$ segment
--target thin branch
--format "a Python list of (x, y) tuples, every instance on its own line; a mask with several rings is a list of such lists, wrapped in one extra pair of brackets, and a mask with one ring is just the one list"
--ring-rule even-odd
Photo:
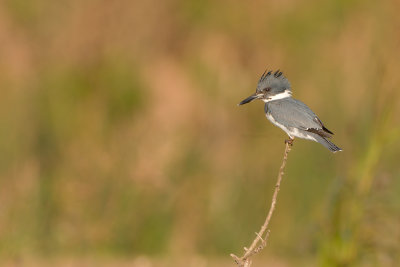
[[(249, 248), (244, 248), (245, 252), (243, 256), (239, 257), (233, 254), (229, 255), (234, 259), (238, 266), (243, 267), (249, 267), (252, 263), (250, 258), (255, 254), (259, 252), (266, 246), (270, 231), (271, 230), (267, 229), (276, 205), (277, 197), (280, 187), (281, 181), (283, 177), (288, 155), (291, 149), (293, 143), (293, 139), (288, 139), (290, 140), (285, 140), (286, 146), (283, 159), (278, 176), (274, 191), (270, 208), (267, 216), (265, 221), (260, 230), (256, 235), (256, 237)], [(265, 231), (266, 231), (265, 237), (263, 238)]]

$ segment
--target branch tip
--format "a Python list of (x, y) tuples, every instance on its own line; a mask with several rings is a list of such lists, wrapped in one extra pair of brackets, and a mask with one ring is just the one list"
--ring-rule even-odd
[[(261, 228), (259, 232), (255, 232), (256, 236), (249, 248), (244, 247), (245, 252), (243, 256), (240, 258), (233, 254), (229, 254), (235, 261), (238, 266), (243, 267), (250, 266), (252, 262), (251, 261), (250, 257), (262, 250), (266, 246), (268, 238), (269, 238), (270, 230), (268, 227), (270, 221), (276, 205), (277, 197), (280, 187), (281, 181), (283, 177), (286, 164), (288, 156), (288, 154), (291, 150), (293, 143), (294, 139), (285, 140), (285, 149), (283, 158), (281, 166), (278, 173), (278, 176), (273, 195), (271, 205), (264, 223)], [(262, 238), (262, 237), (266, 230), (265, 237), (266, 238)], [(261, 245), (258, 244), (261, 239)]]

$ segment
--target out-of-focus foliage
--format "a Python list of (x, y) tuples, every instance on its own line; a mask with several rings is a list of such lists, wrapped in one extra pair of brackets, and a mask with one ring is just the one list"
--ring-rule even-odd
[(317, 143), (301, 140), (296, 141), (291, 153), (272, 223), (268, 248), (255, 258), (255, 262), (283, 266), (391, 266), (400, 261), (400, 167), (400, 107), (399, 102), (400, 66), (399, 1), (317, 1), (255, 1), (247, 2), (178, 0), (164, 1), (93, 1), (7, 0), (0, 3), (0, 259), (11, 266), (15, 263), (43, 266), (50, 257), (60, 266), (75, 258), (74, 265), (80, 265), (82, 257), (105, 265), (150, 266), (231, 266), (230, 253), (239, 251), (253, 239), (253, 234), (264, 220), (284, 148), (285, 134), (265, 120), (262, 102), (239, 107), (235, 104), (254, 91), (259, 76), (266, 68), (282, 70), (291, 82), (294, 95), (309, 105), (335, 134), (334, 142), (345, 150), (334, 155)]

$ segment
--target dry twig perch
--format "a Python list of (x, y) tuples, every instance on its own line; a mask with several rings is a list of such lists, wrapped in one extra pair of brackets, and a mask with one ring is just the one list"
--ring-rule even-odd
[[(266, 219), (259, 232), (256, 232), (256, 237), (249, 248), (244, 248), (245, 252), (243, 256), (239, 257), (233, 254), (229, 255), (234, 259), (238, 266), (243, 267), (248, 267), (252, 264), (251, 258), (253, 255), (259, 252), (266, 246), (270, 231), (269, 229), (267, 230), (270, 221), (273, 213), (275, 209), (277, 197), (279, 191), (282, 178), (284, 173), (284, 169), (286, 165), (288, 154), (290, 151), (293, 143), (293, 139), (285, 140), (286, 146), (283, 159), (278, 176), (277, 182), (275, 188), (272, 199), (271, 205)], [(265, 237), (263, 238), (264, 233), (265, 233)]]

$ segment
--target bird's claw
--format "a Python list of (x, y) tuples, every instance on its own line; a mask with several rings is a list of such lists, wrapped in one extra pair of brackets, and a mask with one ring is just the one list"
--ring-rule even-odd
[(285, 144), (289, 144), (291, 147), (293, 144), (294, 139), (290, 138), (285, 140)]

